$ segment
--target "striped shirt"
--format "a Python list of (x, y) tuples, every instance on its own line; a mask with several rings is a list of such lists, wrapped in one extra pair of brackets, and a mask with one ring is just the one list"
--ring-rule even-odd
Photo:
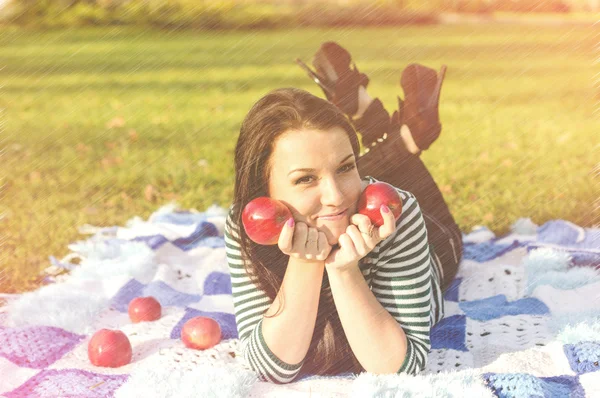
[[(397, 373), (416, 374), (425, 368), (430, 347), (430, 328), (443, 318), (443, 304), (441, 286), (441, 266), (437, 257), (431, 251), (428, 243), (426, 226), (418, 202), (412, 193), (396, 188), (402, 200), (403, 210), (401, 217), (396, 222), (396, 231), (376, 246), (367, 256), (360, 260), (359, 266), (366, 281), (377, 300), (400, 324), (407, 337), (406, 359)], [(250, 280), (243, 265), (238, 237), (238, 229), (232, 222), (230, 209), (225, 228), (226, 255), (232, 282), (232, 290), (237, 328), (245, 360), (262, 380), (280, 384), (291, 382), (300, 372), (304, 361), (293, 365), (284, 362), (269, 349), (262, 334), (263, 315), (272, 304), (272, 300)], [(377, 182), (372, 176), (362, 178), (370, 183)]]

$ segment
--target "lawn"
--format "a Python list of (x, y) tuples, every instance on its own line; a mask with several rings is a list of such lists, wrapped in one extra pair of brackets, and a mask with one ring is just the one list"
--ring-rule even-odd
[(598, 222), (594, 168), (598, 158), (598, 104), (597, 45), (600, 27), (511, 26), (502, 24), (407, 27), (376, 29), (300, 29), (276, 31), (223, 32), (161, 31), (122, 27), (71, 29), (49, 32), (4, 28), (0, 33), (1, 174), (0, 191), (0, 292), (18, 292), (36, 288), (39, 272), (49, 265), (49, 255), (61, 258), (68, 253), (68, 244), (87, 237), (76, 230), (85, 223), (100, 226), (124, 225), (132, 216), (146, 218), (160, 206), (174, 200), (182, 207), (203, 210), (213, 203), (228, 207), (233, 193), (233, 152), (240, 123), (252, 104), (271, 89), (286, 86), (300, 87), (320, 96), (324, 95), (293, 61), (298, 56), (308, 63), (322, 41), (335, 40), (350, 50), (359, 68), (370, 76), (369, 94), (380, 97), (389, 110), (393, 110), (396, 95), (404, 96), (398, 84), (401, 70), (413, 61), (439, 69), (443, 63), (448, 66), (441, 102), (442, 136), (422, 157), (446, 195), (450, 207), (463, 231), (482, 223), (502, 235), (518, 217), (530, 217), (537, 225), (559, 217), (587, 227)]

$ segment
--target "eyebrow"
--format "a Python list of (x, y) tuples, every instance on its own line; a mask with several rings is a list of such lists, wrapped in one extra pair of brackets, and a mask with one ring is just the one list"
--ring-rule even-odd
[[(300, 171), (307, 172), (312, 172), (316, 171), (316, 169), (310, 168), (298, 168), (300, 169), (295, 169), (289, 172), (288, 175), (288, 176), (293, 173), (296, 172)], [(340, 165), (350, 158), (351, 157), (355, 155), (353, 154), (351, 154), (346, 157), (340, 162)]]

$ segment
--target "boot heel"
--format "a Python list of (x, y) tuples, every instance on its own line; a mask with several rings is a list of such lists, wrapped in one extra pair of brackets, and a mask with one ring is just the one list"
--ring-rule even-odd
[(444, 79), (447, 67), (443, 65), (439, 74), (434, 70), (419, 64), (413, 64), (407, 66), (403, 72), (400, 80), (400, 84), (404, 91), (405, 96), (404, 105), (404, 118), (403, 123), (408, 126), (412, 137), (414, 141), (420, 150), (426, 150), (439, 136), (441, 132), (441, 125), (439, 119), (439, 100)]
[(314, 71), (297, 57), (296, 62), (323, 91), (328, 101), (333, 103), (351, 119), (358, 111), (358, 91), (360, 86), (367, 87), (369, 83), (369, 79), (367, 75), (359, 71), (352, 59), (350, 53), (336, 42), (323, 42), (313, 57), (312, 64), (315, 70)]
[(447, 68), (446, 65), (442, 65), (440, 72), (439, 72), (437, 81), (436, 86), (434, 90), (434, 95), (432, 96), (428, 105), (428, 107), (438, 106), (441, 93), (441, 90), (442, 84), (444, 80)]

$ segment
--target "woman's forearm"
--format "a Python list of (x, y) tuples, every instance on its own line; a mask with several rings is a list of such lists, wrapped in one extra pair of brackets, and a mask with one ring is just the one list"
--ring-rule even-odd
[(407, 350), (407, 339), (404, 331), (392, 316), (379, 302), (375, 297), (357, 265), (356, 269), (339, 272), (335, 271), (327, 272), (334, 301), (346, 336), (353, 352), (360, 363), (367, 372), (378, 374), (386, 374), (398, 372), (404, 362)]
[[(319, 300), (324, 271), (324, 262), (307, 262), (290, 257), (280, 291), (267, 312), (262, 325), (262, 332), (268, 347), (279, 359), (289, 364), (297, 364), (304, 359), (308, 351), (315, 327)], [(283, 309), (274, 317), (281, 304), (281, 296), (283, 296)]]

